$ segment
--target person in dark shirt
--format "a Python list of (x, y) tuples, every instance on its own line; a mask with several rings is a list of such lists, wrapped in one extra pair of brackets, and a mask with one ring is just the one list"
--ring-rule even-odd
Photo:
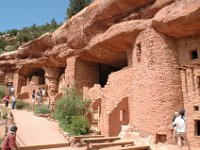
[(14, 124), (12, 127), (11, 125), (9, 132), (5, 138), (4, 139), (1, 146), (2, 150), (18, 150), (18, 148), (16, 144), (16, 136), (17, 128)]
[(4, 101), (5, 101), (5, 107), (8, 107), (10, 101), (10, 97), (11, 96), (7, 95), (1, 100)]
[(35, 95), (35, 90), (33, 90), (32, 95), (32, 109), (34, 109), (35, 101), (36, 96)]
[(41, 103), (42, 101), (42, 92), (40, 87), (36, 94), (38, 102)]

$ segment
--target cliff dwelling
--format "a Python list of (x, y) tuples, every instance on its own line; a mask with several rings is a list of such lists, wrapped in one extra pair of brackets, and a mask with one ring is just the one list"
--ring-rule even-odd
[[(200, 0), (191, 1), (187, 0), (168, 0), (164, 1), (160, 0), (117, 0), (107, 1), (95, 0), (93, 3), (76, 15), (62, 24), (57, 30), (52, 33), (47, 33), (31, 42), (25, 44), (21, 46), (14, 52), (6, 52), (0, 56), (0, 70), (1, 82), (7, 83), (12, 81), (17, 96), (29, 100), (32, 90), (40, 87), (44, 87), (48, 90), (52, 87), (48, 94), (52, 97), (59, 93), (62, 93), (62, 87), (68, 88), (74, 83), (84, 98), (92, 99), (90, 122), (96, 126), (104, 136), (118, 136), (122, 126), (130, 125), (135, 131), (143, 135), (152, 135), (158, 142), (173, 143), (172, 130), (171, 126), (174, 113), (185, 107), (188, 126), (188, 137), (191, 145), (199, 146), (200, 130), (200, 36), (200, 14), (199, 16)], [(37, 50), (39, 55), (30, 55), (32, 50)]]

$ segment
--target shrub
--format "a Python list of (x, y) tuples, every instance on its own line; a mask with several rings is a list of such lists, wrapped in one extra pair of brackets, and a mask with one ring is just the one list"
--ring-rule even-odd
[(29, 106), (31, 105), (27, 103), (22, 100), (18, 100), (16, 104), (16, 109), (22, 110), (20, 109), (28, 109), (28, 111), (31, 107)]
[(34, 109), (34, 113), (39, 114), (49, 114), (50, 113), (50, 109), (48, 105), (37, 105), (39, 106), (35, 106)]
[(0, 86), (0, 101), (6, 94), (6, 90), (5, 86), (1, 85)]
[(72, 121), (69, 127), (69, 131), (68, 132), (73, 135), (84, 135), (89, 133), (90, 126), (88, 121), (86, 117), (84, 116), (73, 116), (72, 119)]
[[(72, 120), (77, 117), (84, 116), (85, 113), (89, 111), (87, 108), (87, 105), (91, 102), (88, 100), (84, 100), (79, 94), (75, 88), (64, 89), (64, 96), (61, 98), (56, 102), (56, 107), (54, 115), (53, 113), (54, 118), (58, 120), (59, 122), (60, 127), (65, 131), (70, 132), (75, 134), (75, 130), (76, 129), (72, 128), (71, 124), (75, 121)], [(72, 129), (74, 131), (68, 131)], [(78, 132), (81, 133), (85, 133), (83, 132)], [(81, 120), (82, 121), (80, 118), (79, 121)]]

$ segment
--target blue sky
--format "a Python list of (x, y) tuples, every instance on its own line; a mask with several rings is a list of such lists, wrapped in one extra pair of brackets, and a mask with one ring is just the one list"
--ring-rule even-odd
[(48, 22), (50, 23), (50, 22), (54, 17), (58, 24), (64, 21), (66, 16), (66, 10), (69, 4), (69, 0), (0, 0), (0, 32), (3, 32), (7, 30), (14, 29), (20, 29), (24, 27), (29, 27), (35, 23), (37, 25), (42, 25)]

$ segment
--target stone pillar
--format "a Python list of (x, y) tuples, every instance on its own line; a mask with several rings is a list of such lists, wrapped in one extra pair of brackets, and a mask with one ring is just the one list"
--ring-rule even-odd
[(58, 92), (58, 87), (59, 73), (59, 69), (57, 68), (49, 67), (45, 67), (43, 68), (45, 71), (45, 76), (44, 74), (45, 78), (45, 83), (47, 86), (47, 90), (49, 97), (51, 97), (55, 96)]
[(66, 63), (67, 61), (67, 65), (65, 71), (65, 76), (66, 88), (70, 87), (75, 86), (76, 79), (75, 78), (76, 61), (78, 59), (75, 57), (69, 57), (71, 58), (67, 58)]
[(174, 40), (161, 34), (150, 28), (145, 30), (141, 32), (133, 46), (133, 52), (132, 61), (133, 71), (132, 96), (129, 109), (130, 115), (130, 123), (136, 130), (152, 134), (163, 139), (163, 136), (168, 142), (172, 142), (172, 130), (171, 125), (174, 112), (179, 110), (183, 106), (183, 102), (182, 93), (180, 73), (178, 60), (178, 53), (176, 48), (176, 44)]
[(13, 78), (13, 85), (15, 90), (15, 94), (16, 96), (21, 93), (21, 90), (22, 86), (28, 85), (27, 84), (27, 77), (23, 75), (18, 73), (19, 72), (15, 72)]

